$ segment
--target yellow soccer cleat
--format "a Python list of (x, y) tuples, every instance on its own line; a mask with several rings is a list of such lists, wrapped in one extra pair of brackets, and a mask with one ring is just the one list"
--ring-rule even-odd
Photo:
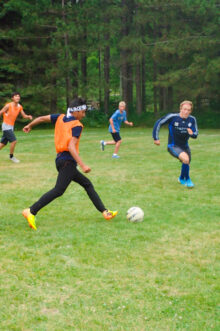
[(24, 209), (22, 213), (22, 215), (26, 218), (28, 222), (30, 227), (35, 230), (37, 230), (35, 222), (35, 215), (31, 214), (30, 209), (29, 207), (28, 209)]
[(115, 217), (118, 213), (118, 211), (115, 211), (105, 210), (103, 213), (104, 218), (107, 220), (109, 220)]

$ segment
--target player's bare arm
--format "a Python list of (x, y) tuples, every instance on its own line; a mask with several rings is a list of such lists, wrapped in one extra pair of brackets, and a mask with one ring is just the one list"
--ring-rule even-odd
[(188, 128), (187, 129), (189, 135), (193, 135), (193, 133), (192, 129)]
[(27, 133), (29, 133), (32, 129), (35, 125), (36, 126), (41, 123), (51, 123), (51, 115), (47, 115), (45, 116), (41, 116), (35, 119), (23, 128), (23, 131)]
[(154, 140), (154, 144), (159, 146), (160, 144), (160, 140)]
[(133, 122), (125, 121), (124, 122), (125, 124), (131, 126), (133, 126)]
[(26, 119), (32, 120), (33, 119), (32, 115), (27, 115), (22, 109), (21, 112), (20, 112), (22, 117)]
[(91, 168), (83, 163), (83, 162), (78, 154), (76, 149), (76, 145), (78, 140), (76, 137), (72, 137), (69, 143), (68, 148), (70, 153), (75, 160), (79, 165), (84, 173), (87, 173), (91, 171)]
[(8, 111), (9, 107), (10, 106), (6, 105), (0, 110), (0, 116), (7, 111)]

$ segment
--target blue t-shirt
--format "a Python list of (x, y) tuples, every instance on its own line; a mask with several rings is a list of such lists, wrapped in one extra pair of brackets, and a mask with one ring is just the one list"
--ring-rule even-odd
[[(112, 121), (113, 119), (113, 124), (116, 132), (119, 132), (120, 131), (120, 127), (122, 123), (123, 122), (127, 121), (126, 111), (124, 109), (122, 113), (121, 114), (120, 110), (116, 110), (111, 117)], [(109, 132), (113, 132), (112, 130), (111, 123), (109, 126)]]
[[(197, 138), (198, 134), (198, 129), (197, 125), (196, 118), (190, 115), (185, 119), (180, 117), (178, 113), (170, 113), (165, 116), (159, 119), (155, 124), (153, 130), (153, 139), (155, 140), (159, 140), (159, 131), (161, 126), (165, 124), (168, 124), (169, 132), (168, 143), (168, 147), (177, 146), (184, 148), (188, 147), (188, 141), (190, 137), (193, 138)], [(187, 129), (188, 128), (189, 128), (193, 131), (193, 135), (189, 135)]]
[[(65, 152), (58, 153), (57, 156), (56, 161), (59, 160), (71, 160), (75, 162), (76, 163), (75, 159), (72, 156), (68, 151), (63, 151)], [(81, 126), (77, 126), (72, 129), (72, 136), (78, 138), (79, 138), (80, 135), (82, 131), (82, 127)], [(51, 117), (51, 122), (55, 125), (58, 118), (61, 114), (52, 114)], [(73, 116), (67, 118), (66, 115), (63, 119), (64, 122), (68, 122), (76, 120), (77, 119)]]

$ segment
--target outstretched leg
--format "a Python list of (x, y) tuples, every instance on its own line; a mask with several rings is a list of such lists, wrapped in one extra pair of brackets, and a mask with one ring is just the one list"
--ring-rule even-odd
[(59, 172), (55, 186), (55, 187), (46, 193), (36, 202), (30, 207), (30, 212), (34, 215), (36, 215), (40, 209), (41, 209), (48, 204), (63, 194), (69, 185), (73, 177), (73, 170), (72, 172), (73, 167), (72, 162), (65, 161), (59, 170)]

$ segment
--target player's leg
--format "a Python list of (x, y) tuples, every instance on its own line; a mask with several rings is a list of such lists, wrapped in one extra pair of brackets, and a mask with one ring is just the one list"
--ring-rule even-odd
[(119, 158), (118, 153), (122, 140), (120, 136), (119, 132), (114, 133), (112, 134), (113, 136), (113, 138), (116, 144), (115, 143), (115, 147), (114, 154), (113, 152), (112, 158)]
[(6, 146), (6, 144), (0, 143), (0, 150)]
[(9, 157), (11, 161), (15, 163), (19, 163), (20, 162), (14, 155), (15, 147), (17, 143), (17, 140), (13, 130), (5, 130), (4, 133), (5, 136), (10, 143), (10, 152)]
[(168, 152), (174, 157), (178, 159), (179, 159), (182, 164), (181, 171), (180, 175), (178, 179), (178, 182), (183, 185), (186, 185), (186, 179), (185, 177), (187, 172), (189, 160), (189, 158), (185, 151), (181, 148), (177, 146), (168, 146)]
[(188, 148), (183, 152), (186, 154), (180, 153), (182, 154), (181, 156), (183, 160), (182, 163), (182, 168), (181, 173), (183, 177), (184, 175), (185, 180), (185, 184), (187, 187), (188, 188), (193, 188), (194, 186), (194, 185), (190, 178), (189, 174), (190, 170), (191, 154), (190, 148)]
[(108, 145), (115, 145), (116, 143), (114, 140), (108, 141), (101, 140), (100, 143), (101, 150), (104, 151), (105, 146)]
[(80, 172), (78, 171), (76, 167), (75, 167), (74, 171), (73, 180), (75, 182), (82, 186), (84, 188), (93, 204), (96, 208), (99, 211), (103, 214), (104, 218), (108, 220), (116, 216), (117, 215), (117, 211), (111, 211), (107, 209), (106, 208), (103, 203), (98, 194), (95, 190), (93, 185), (89, 179)]
[(8, 142), (8, 140), (6, 136), (5, 135), (5, 131), (3, 131), (3, 133), (0, 144), (0, 150), (6, 146)]
[(38, 212), (38, 211), (57, 198), (63, 194), (72, 180), (73, 173), (72, 168), (73, 170), (73, 162), (60, 160), (59, 162), (58, 160), (57, 168), (59, 172), (55, 186), (55, 187), (46, 193), (36, 202), (29, 208), (24, 210), (23, 212), (23, 216), (27, 219), (30, 226), (31, 227), (36, 230), (35, 220), (35, 216)]
[(116, 142), (115, 150), (114, 153), (117, 154), (118, 154), (118, 153), (122, 140), (120, 140)]

